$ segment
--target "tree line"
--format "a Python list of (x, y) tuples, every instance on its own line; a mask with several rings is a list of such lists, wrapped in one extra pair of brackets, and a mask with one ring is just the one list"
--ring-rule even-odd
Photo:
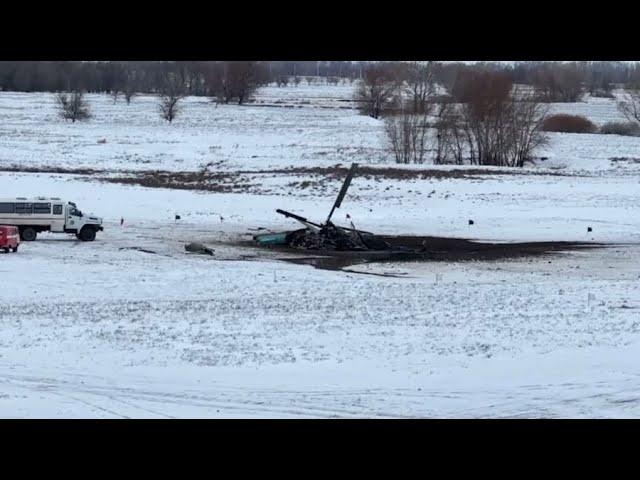
[(121, 95), (129, 101), (134, 93), (159, 94), (166, 90), (169, 81), (185, 95), (209, 96), (218, 97), (225, 103), (236, 100), (242, 103), (255, 88), (269, 82), (267, 66), (262, 62), (67, 62), (0, 62), (0, 89), (7, 91), (31, 91), (107, 93), (111, 94), (117, 99)]
[[(148, 61), (112, 61), (90, 62), (68, 61), (2, 61), (0, 65), (0, 90), (30, 92), (41, 91), (54, 92), (79, 90), (92, 93), (105, 93), (133, 91), (140, 93), (157, 94), (164, 84), (167, 73), (175, 74), (183, 85), (187, 95), (204, 96), (213, 96), (221, 90), (220, 78), (225, 68), (239, 72), (244, 69), (253, 70), (259, 82), (283, 84), (300, 82), (302, 77), (325, 77), (328, 83), (337, 83), (338, 79), (361, 80), (370, 68), (383, 64), (387, 70), (402, 69), (406, 62), (290, 61), (251, 62), (179, 61), (168, 62)], [(433, 73), (435, 80), (455, 96), (465, 94), (456, 87), (458, 78), (475, 71), (502, 72), (509, 76), (514, 83), (532, 86), (544, 101), (575, 101), (584, 90), (594, 95), (607, 96), (615, 84), (640, 84), (640, 63), (620, 62), (522, 62), (508, 63), (482, 62), (471, 64), (459, 62), (434, 62)]]
[(150, 94), (159, 93), (165, 82), (167, 74), (175, 75), (181, 82), (187, 95), (202, 96), (213, 96), (221, 91), (228, 98), (229, 92), (224, 90), (225, 84), (221, 84), (221, 78), (226, 68), (231, 75), (243, 76), (249, 70), (258, 83), (275, 82), (279, 84), (298, 81), (303, 77), (326, 77), (329, 81), (341, 78), (358, 79), (369, 62), (320, 62), (316, 61), (258, 62), (175, 61), (171, 62), (145, 61), (114, 61), (92, 62), (66, 61), (1, 61), (0, 66), (0, 90), (7, 91), (38, 92), (83, 91), (91, 93), (106, 93), (131, 91)]
[[(430, 153), (434, 163), (472, 164), (521, 167), (532, 161), (535, 149), (547, 141), (543, 126), (550, 102), (577, 102), (586, 91), (603, 96), (610, 96), (614, 86), (623, 86), (626, 91), (618, 103), (618, 108), (631, 123), (640, 121), (640, 64), (594, 63), (558, 63), (501, 65), (495, 64), (447, 64), (432, 62), (389, 62), (373, 64), (367, 67), (354, 95), (361, 113), (376, 118), (383, 118), (390, 149), (398, 163), (423, 163)], [(615, 85), (612, 80), (625, 80)]]
[[(439, 93), (458, 103), (467, 103), (474, 87), (471, 80), (479, 74), (492, 74), (508, 78), (512, 85), (528, 88), (530, 93), (536, 100), (544, 103), (559, 102), (578, 102), (586, 92), (593, 96), (613, 98), (612, 89), (619, 87), (632, 90), (640, 90), (640, 62), (549, 62), (481, 63), (430, 62), (429, 77), (431, 82), (441, 87)], [(423, 89), (422, 93), (418, 93), (413, 97), (416, 104), (422, 103), (418, 97), (424, 98), (425, 92), (420, 81), (416, 83), (416, 75), (415, 64), (424, 62), (386, 62), (367, 65), (364, 70), (362, 80), (356, 100), (360, 100), (372, 111), (368, 112), (376, 119), (384, 109), (389, 110), (398, 106), (392, 101), (397, 84), (405, 82)]]

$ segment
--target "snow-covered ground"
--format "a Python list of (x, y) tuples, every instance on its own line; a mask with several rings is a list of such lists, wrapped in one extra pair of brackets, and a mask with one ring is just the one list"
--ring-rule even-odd
[(558, 113), (585, 116), (599, 126), (608, 122), (614, 122), (627, 121), (624, 116), (617, 108), (617, 102), (623, 98), (625, 94), (623, 90), (616, 90), (612, 92), (615, 98), (613, 99), (598, 97), (592, 97), (587, 94), (583, 97), (582, 101), (574, 103), (554, 103), (550, 104), (550, 113)]
[[(0, 196), (57, 195), (76, 201), (81, 209), (105, 217), (105, 229), (93, 243), (81, 243), (71, 236), (44, 234), (35, 242), (22, 244), (18, 254), (0, 254), (0, 417), (637, 417), (640, 413), (640, 373), (636, 359), (640, 351), (640, 164), (610, 158), (640, 156), (640, 140), (612, 135), (556, 135), (542, 154), (550, 158), (518, 175), (485, 175), (469, 178), (394, 180), (356, 177), (336, 220), (349, 213), (358, 227), (382, 233), (410, 233), (494, 240), (578, 240), (610, 243), (608, 248), (505, 261), (371, 264), (350, 267), (349, 272), (320, 270), (279, 261), (275, 257), (230, 242), (250, 238), (250, 228), (288, 229), (297, 226), (274, 212), (282, 207), (320, 221), (327, 213), (339, 187), (297, 189), (289, 183), (305, 179), (288, 175), (251, 176), (250, 180), (261, 187), (250, 193), (218, 193), (146, 188), (101, 182), (82, 175), (0, 172)], [(378, 164), (390, 160), (383, 149), (382, 124), (342, 107), (352, 86), (300, 86), (262, 90), (257, 100), (269, 105), (280, 101), (301, 106), (217, 106), (203, 99), (187, 99), (182, 116), (171, 126), (160, 121), (152, 97), (138, 97), (128, 106), (104, 96), (92, 96), (93, 120), (72, 126), (56, 119), (51, 95), (0, 93), (0, 165), (86, 167), (110, 170), (196, 170), (211, 161), (226, 171), (359, 163)], [(569, 114), (581, 108), (598, 123), (611, 114), (610, 106), (566, 105)], [(197, 240), (215, 247), (215, 257), (185, 254), (183, 244)], [(393, 278), (366, 273), (395, 273)]]

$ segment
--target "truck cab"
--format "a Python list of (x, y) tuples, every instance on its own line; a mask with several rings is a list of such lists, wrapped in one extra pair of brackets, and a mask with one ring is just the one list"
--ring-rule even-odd
[(87, 215), (77, 208), (77, 205), (73, 202), (68, 202), (65, 209), (65, 218), (64, 231), (67, 233), (74, 233), (80, 239), (84, 241), (91, 241), (95, 240), (96, 232), (103, 230), (102, 223), (102, 218), (96, 217), (91, 214)]

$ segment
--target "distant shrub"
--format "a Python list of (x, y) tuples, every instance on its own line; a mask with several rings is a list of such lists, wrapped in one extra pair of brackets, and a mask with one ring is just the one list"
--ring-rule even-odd
[(72, 124), (77, 120), (88, 120), (91, 116), (89, 106), (84, 97), (84, 93), (80, 91), (74, 91), (69, 95), (63, 91), (57, 94), (56, 99), (58, 106), (60, 117), (66, 120), (72, 120)]
[(600, 129), (600, 133), (605, 134), (612, 134), (628, 136), (640, 136), (640, 124), (632, 122), (608, 122), (603, 125)]
[(590, 94), (592, 97), (601, 98), (615, 99), (616, 98), (612, 91), (604, 89), (599, 89), (591, 92)]
[(585, 117), (577, 115), (562, 114), (550, 115), (545, 119), (542, 125), (542, 130), (549, 132), (576, 133), (595, 133), (598, 129), (595, 124)]

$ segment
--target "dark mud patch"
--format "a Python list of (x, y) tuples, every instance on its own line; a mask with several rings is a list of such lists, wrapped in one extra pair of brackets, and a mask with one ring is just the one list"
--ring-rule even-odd
[[(333, 166), (321, 167), (296, 167), (280, 169), (257, 170), (218, 171), (207, 168), (196, 171), (137, 170), (104, 170), (100, 169), (10, 165), (0, 166), (0, 172), (65, 174), (86, 176), (89, 181), (96, 180), (103, 182), (146, 187), (221, 193), (274, 193), (261, 187), (264, 179), (282, 176), (296, 177), (296, 181), (288, 182), (287, 187), (291, 190), (298, 190), (306, 192), (319, 188), (323, 190), (327, 185), (344, 179), (349, 169), (340, 163)], [(434, 168), (414, 169), (407, 169), (392, 167), (359, 166), (357, 176), (367, 181), (380, 182), (384, 180), (393, 180), (397, 181), (458, 179), (475, 180), (482, 179), (488, 176), (520, 176), (524, 175), (545, 176), (579, 176), (547, 171), (536, 171), (514, 168), (478, 167), (443, 170)], [(299, 177), (308, 177), (300, 181)]]
[(0, 172), (29, 173), (49, 173), (53, 174), (76, 175), (94, 176), (107, 173), (109, 171), (103, 169), (83, 168), (47, 167), (49, 166), (31, 166), (9, 165), (0, 166)]
[[(493, 167), (458, 168), (446, 170), (433, 168), (413, 169), (406, 169), (394, 167), (373, 167), (359, 164), (357, 172), (357, 177), (368, 179), (410, 180), (417, 179), (447, 179), (451, 178), (476, 179), (484, 176), (531, 175), (556, 176), (576, 176), (557, 172), (524, 170), (512, 167), (497, 168)], [(345, 178), (350, 167), (340, 164), (326, 167), (293, 167), (284, 169), (239, 171), (238, 174), (259, 174), (307, 176), (318, 176), (330, 180), (336, 180)]]
[[(363, 264), (377, 262), (375, 261), (383, 262), (383, 260), (361, 259), (351, 259), (344, 257), (327, 256), (327, 257), (318, 256), (314, 257), (278, 258), (278, 260), (300, 265), (309, 265), (322, 270), (342, 271), (348, 273), (363, 275), (369, 275), (385, 277), (402, 278), (408, 278), (407, 273), (384, 273), (357, 271), (348, 269), (348, 267)], [(401, 260), (391, 260), (394, 261), (403, 261)]]
[[(164, 171), (160, 170), (132, 172), (123, 172), (119, 175), (110, 177), (104, 176), (99, 179), (106, 182), (140, 186), (150, 188), (164, 188), (180, 190), (192, 190), (221, 193), (275, 193), (263, 187), (265, 178), (292, 177), (296, 179), (286, 184), (289, 191), (298, 190), (307, 193), (324, 193), (324, 189), (332, 183), (341, 181), (346, 177), (349, 167), (338, 164), (333, 166), (321, 167), (297, 167), (278, 169), (258, 170), (214, 171), (206, 169), (198, 171)], [(418, 169), (409, 169), (386, 167), (359, 166), (356, 177), (369, 182), (381, 182), (385, 180), (400, 181), (412, 181), (421, 180), (438, 181), (446, 179), (479, 180), (489, 177), (522, 176), (579, 176), (555, 172), (526, 170), (515, 168), (482, 167), (449, 169), (445, 170), (432, 168)]]
[(235, 193), (247, 191), (251, 185), (241, 179), (237, 174), (231, 173), (189, 172), (145, 171), (126, 176), (103, 178), (102, 180), (109, 183), (115, 183), (129, 185), (136, 185), (149, 188), (164, 188), (180, 190), (196, 190), (223, 193)]
[(629, 163), (640, 164), (640, 158), (636, 157), (611, 157), (610, 160), (612, 164), (621, 163)]
[(343, 270), (348, 267), (361, 264), (372, 263), (407, 262), (433, 262), (491, 261), (529, 257), (538, 257), (560, 252), (565, 252), (605, 247), (604, 244), (580, 242), (533, 242), (501, 243), (481, 242), (458, 238), (414, 236), (400, 236), (380, 235), (379, 238), (392, 246), (389, 250), (359, 251), (301, 250), (283, 246), (258, 247), (252, 242), (243, 242), (246, 246), (250, 245), (256, 248), (295, 255), (296, 256), (278, 257), (279, 260), (297, 264), (307, 264), (319, 269), (336, 270)]
[[(195, 190), (222, 193), (233, 193), (260, 192), (263, 178), (282, 176), (308, 177), (308, 180), (294, 181), (287, 184), (288, 189), (310, 190), (343, 179), (349, 168), (337, 165), (332, 167), (302, 167), (286, 169), (262, 170), (245, 170), (230, 172), (193, 171), (173, 172), (156, 170), (152, 171), (129, 172), (125, 175), (101, 178), (105, 182), (140, 186), (150, 188), (166, 188), (180, 190)], [(451, 178), (462, 179), (474, 179), (489, 175), (520, 175), (526, 173), (514, 170), (468, 169), (440, 170), (435, 169), (425, 170), (408, 170), (396, 168), (382, 168), (360, 167), (357, 176), (367, 180), (438, 180)], [(529, 172), (526, 174), (539, 174)]]

